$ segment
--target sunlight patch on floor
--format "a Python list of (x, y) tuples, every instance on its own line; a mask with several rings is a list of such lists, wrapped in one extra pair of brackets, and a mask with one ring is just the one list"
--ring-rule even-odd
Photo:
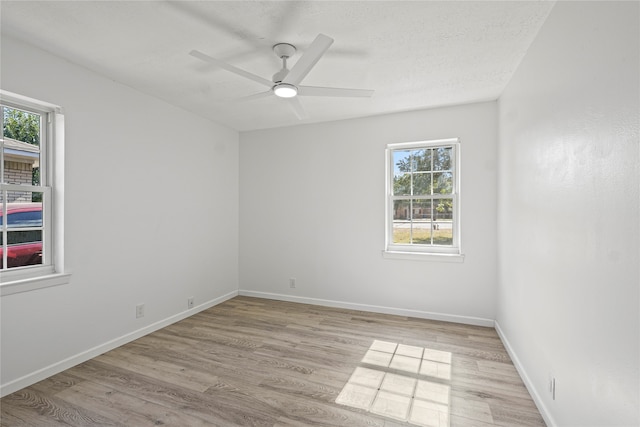
[(432, 349), (375, 340), (366, 353), (361, 361), (362, 366), (357, 367), (336, 399), (336, 403), (368, 411), (383, 416), (425, 427), (449, 427), (450, 386), (445, 383), (451, 379), (451, 353)]

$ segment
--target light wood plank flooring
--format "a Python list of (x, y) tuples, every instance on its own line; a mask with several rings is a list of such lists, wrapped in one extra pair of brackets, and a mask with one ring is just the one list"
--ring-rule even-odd
[(516, 371), (495, 331), (490, 328), (244, 297), (237, 297), (3, 398), (1, 402), (1, 426), (43, 426), (62, 425), (85, 426), (281, 426), (369, 426), (392, 427), (421, 425), (379, 415), (371, 411), (334, 403), (357, 368), (380, 369), (387, 374), (402, 374), (401, 370), (364, 363), (363, 359), (375, 340), (423, 348), (436, 354), (450, 354), (450, 375), (430, 380), (445, 385), (449, 395), (445, 403), (448, 411), (443, 422), (450, 426), (545, 426), (544, 422)]

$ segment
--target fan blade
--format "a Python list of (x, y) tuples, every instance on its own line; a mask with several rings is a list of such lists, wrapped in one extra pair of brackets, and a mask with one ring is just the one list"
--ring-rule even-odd
[(299, 60), (296, 63), (289, 72), (282, 82), (295, 85), (297, 86), (311, 70), (326, 51), (330, 47), (334, 40), (331, 38), (323, 34), (319, 34)]
[(316, 96), (339, 97), (370, 97), (374, 94), (374, 90), (357, 89), (322, 87), (302, 86), (298, 86), (298, 95), (303, 96)]
[(228, 71), (259, 83), (270, 87), (273, 86), (273, 82), (251, 73), (231, 65), (225, 62), (209, 56), (201, 52), (196, 50), (192, 50), (189, 54), (203, 61), (211, 63), (216, 65)]
[(307, 114), (298, 97), (291, 97), (293, 98), (288, 98), (284, 99), (289, 105), (299, 120), (302, 120), (308, 118)]
[(235, 99), (233, 102), (242, 102), (249, 101), (257, 99), (259, 99), (273, 95), (273, 94), (272, 90), (268, 90), (268, 91), (256, 93), (251, 95), (246, 96)]

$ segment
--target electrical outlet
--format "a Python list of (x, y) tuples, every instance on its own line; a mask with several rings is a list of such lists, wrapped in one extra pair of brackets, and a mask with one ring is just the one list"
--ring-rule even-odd
[(290, 278), (289, 280), (289, 284), (290, 288), (296, 288), (296, 279), (294, 278)]
[(188, 309), (192, 309), (194, 306), (194, 297), (190, 297), (189, 299), (188, 297), (188, 303), (187, 301)]
[(144, 317), (144, 304), (140, 304), (136, 305), (136, 318), (139, 318)]

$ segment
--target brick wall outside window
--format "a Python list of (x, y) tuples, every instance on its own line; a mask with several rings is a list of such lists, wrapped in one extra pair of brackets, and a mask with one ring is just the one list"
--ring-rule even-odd
[[(12, 161), (5, 161), (4, 168), (4, 182), (12, 184), (32, 184), (32, 164), (28, 163)], [(13, 191), (8, 193), (7, 202), (31, 202), (31, 192), (17, 192)]]

